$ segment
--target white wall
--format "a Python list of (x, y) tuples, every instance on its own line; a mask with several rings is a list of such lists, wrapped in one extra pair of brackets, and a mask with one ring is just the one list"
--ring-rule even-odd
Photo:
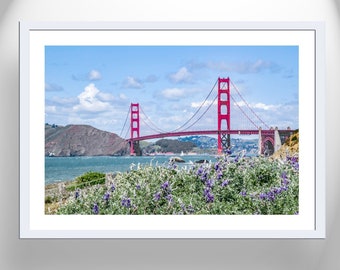
[[(135, 269), (139, 267), (150, 269), (189, 269), (220, 269), (224, 266), (233, 269), (340, 269), (339, 253), (340, 241), (340, 221), (339, 150), (338, 136), (339, 132), (339, 106), (340, 28), (339, 14), (340, 8), (340, 0), (284, 0), (280, 1), (266, 0), (221, 0), (199, 1), (115, 0), (2, 0), (0, 4), (0, 73), (1, 83), (0, 92), (2, 97), (0, 109), (1, 125), (0, 177), (2, 185), (0, 191), (1, 228), (0, 233), (0, 269), (92, 269), (109, 266), (113, 269)], [(19, 127), (18, 56), (18, 21), (31, 21), (255, 21), (326, 21), (326, 79), (327, 83), (326, 104), (326, 129), (327, 215), (327, 240), (158, 240), (18, 240), (18, 180), (19, 174), (18, 153)]]

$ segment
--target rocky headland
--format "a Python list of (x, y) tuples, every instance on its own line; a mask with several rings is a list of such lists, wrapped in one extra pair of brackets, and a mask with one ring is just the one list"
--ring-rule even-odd
[(45, 156), (61, 157), (78, 156), (101, 156), (124, 155), (127, 153), (128, 147), (127, 142), (116, 134), (100, 130), (88, 125), (73, 125), (61, 126), (45, 124)]

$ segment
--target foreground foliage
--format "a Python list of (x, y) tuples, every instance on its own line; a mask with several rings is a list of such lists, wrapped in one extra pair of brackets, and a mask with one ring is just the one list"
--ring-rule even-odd
[(133, 168), (130, 172), (117, 174), (113, 180), (103, 185), (97, 185), (75, 190), (63, 205), (59, 207), (57, 214), (104, 214), (117, 215), (126, 214), (141, 215), (156, 214), (160, 215), (173, 214), (217, 214), (240, 215), (290, 215), (298, 213), (299, 178), (298, 159), (293, 157), (288, 157), (286, 161), (274, 160), (260, 157), (254, 158), (245, 158), (225, 156), (212, 163), (196, 164), (188, 168), (184, 167), (180, 168), (175, 164), (169, 164), (165, 166), (151, 166)]

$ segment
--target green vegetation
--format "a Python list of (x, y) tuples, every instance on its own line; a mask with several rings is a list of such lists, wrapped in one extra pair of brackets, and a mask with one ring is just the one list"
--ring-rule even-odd
[(171, 152), (175, 153), (188, 152), (193, 150), (196, 146), (194, 143), (190, 142), (183, 142), (178, 140), (166, 139), (160, 139), (153, 144), (145, 145), (142, 148), (143, 151), (147, 153), (161, 152), (162, 153)]
[[(189, 168), (180, 168), (171, 163), (167, 166), (149, 166), (138, 168), (129, 172), (117, 174), (113, 180), (105, 184), (101, 182), (90, 186), (86, 184), (96, 182), (95, 173), (89, 173), (77, 179), (77, 185), (85, 183), (83, 187), (78, 186), (62, 206), (58, 207), (57, 214), (86, 214), (119, 215), (123, 214), (142, 215), (195, 214), (199, 215), (212, 214), (239, 215), (292, 215), (298, 213), (299, 178), (298, 159), (294, 157), (289, 157), (284, 162), (263, 158), (246, 158), (223, 156), (215, 163), (196, 164)], [(98, 180), (102, 181), (102, 175), (97, 174)]]
[(91, 186), (99, 184), (104, 184), (105, 182), (105, 175), (104, 173), (96, 172), (88, 172), (76, 178), (74, 183), (66, 187), (66, 190), (71, 191), (75, 190), (77, 188), (82, 188)]

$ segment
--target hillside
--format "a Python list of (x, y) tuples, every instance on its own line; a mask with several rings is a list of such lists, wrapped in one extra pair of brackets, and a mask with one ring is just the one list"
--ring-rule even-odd
[(299, 155), (299, 133), (300, 132), (296, 131), (287, 139), (276, 153), (274, 153), (272, 157), (275, 158), (285, 159), (288, 156), (294, 156), (298, 157)]
[(60, 126), (45, 124), (45, 156), (99, 156), (122, 155), (127, 154), (127, 146), (125, 140), (121, 138), (116, 134), (100, 130), (88, 125), (74, 125)]

